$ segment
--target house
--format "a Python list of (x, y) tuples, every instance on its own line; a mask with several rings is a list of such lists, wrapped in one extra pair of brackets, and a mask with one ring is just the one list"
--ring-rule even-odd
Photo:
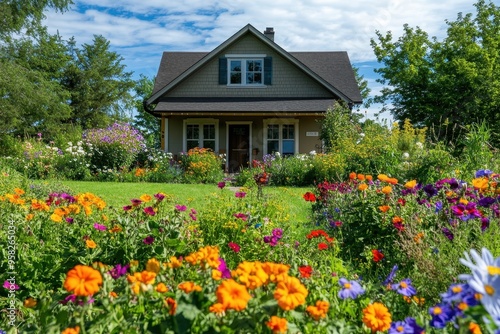
[(162, 149), (177, 154), (195, 147), (211, 148), (218, 154), (226, 153), (226, 171), (236, 172), (243, 166), (248, 166), (252, 159), (262, 159), (263, 155), (278, 152), (285, 156), (317, 150), (321, 147), (319, 120), (323, 117), (326, 110), (338, 99), (351, 105), (362, 104), (362, 99), (347, 52), (288, 52), (274, 42), (274, 28), (268, 28), (262, 33), (248, 24), (220, 45), (210, 52), (164, 52), (161, 61), (151, 97), (145, 101), (146, 110), (161, 119), (161, 133)]

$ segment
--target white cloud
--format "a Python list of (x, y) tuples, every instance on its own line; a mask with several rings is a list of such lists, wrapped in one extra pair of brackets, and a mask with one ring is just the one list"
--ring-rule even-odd
[[(376, 61), (369, 40), (376, 37), (375, 30), (384, 34), (391, 30), (395, 40), (401, 35), (405, 22), (411, 27), (418, 26), (432, 36), (443, 38), (446, 34), (446, 20), (455, 21), (458, 13), (476, 13), (475, 9), (470, 0), (415, 0), (411, 1), (397, 0), (364, 0), (352, 1), (330, 0), (256, 0), (248, 2), (229, 0), (196, 0), (176, 1), (154, 0), (143, 1), (131, 0), (76, 0), (73, 10), (64, 13), (48, 12), (46, 23), (52, 33), (58, 31), (65, 40), (74, 36), (77, 44), (91, 43), (94, 35), (102, 35), (109, 40), (112, 48), (124, 57), (128, 70), (151, 76), (155, 75), (163, 50), (210, 51), (249, 23), (261, 31), (268, 27), (274, 27), (276, 42), (287, 51), (307, 51), (343, 50), (348, 52), (351, 62), (356, 63)], [(373, 93), (381, 89), (375, 81), (376, 75), (372, 71), (365, 74)]]

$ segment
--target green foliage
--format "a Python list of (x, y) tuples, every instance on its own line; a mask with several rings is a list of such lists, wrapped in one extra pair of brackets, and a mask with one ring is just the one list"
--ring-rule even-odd
[[(499, 127), (498, 119), (499, 105), (498, 98), (500, 71), (498, 51), (500, 40), (499, 28), (500, 8), (490, 1), (479, 0), (475, 3), (476, 15), (459, 13), (456, 21), (447, 21), (448, 28), (446, 37), (441, 41), (430, 39), (426, 33), (418, 27), (414, 28), (404, 25), (402, 36), (393, 42), (392, 32), (384, 34), (377, 32), (377, 38), (370, 41), (377, 59), (383, 66), (375, 71), (381, 75), (379, 82), (385, 85), (380, 96), (375, 97), (375, 102), (390, 103), (391, 107), (383, 108), (390, 111), (396, 120), (410, 119), (414, 124), (438, 127), (448, 124), (461, 126), (484, 120), (495, 128)], [(439, 137), (439, 140), (449, 140), (452, 133), (437, 131), (448, 138)], [(498, 143), (499, 137), (495, 134), (491, 141)]]
[(148, 147), (159, 149), (161, 147), (160, 142), (160, 119), (147, 112), (144, 108), (144, 102), (152, 93), (154, 85), (154, 78), (148, 78), (144, 75), (140, 75), (140, 79), (136, 81), (135, 91), (136, 95), (134, 103), (137, 113), (134, 117), (133, 125), (137, 128), (141, 130), (145, 138)]

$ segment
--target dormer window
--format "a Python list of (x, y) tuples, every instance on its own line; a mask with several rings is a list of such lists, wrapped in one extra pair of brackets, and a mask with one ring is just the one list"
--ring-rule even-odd
[(231, 87), (264, 87), (271, 84), (272, 80), (272, 58), (265, 55), (251, 55), (231, 54), (219, 59), (219, 84), (224, 84)]

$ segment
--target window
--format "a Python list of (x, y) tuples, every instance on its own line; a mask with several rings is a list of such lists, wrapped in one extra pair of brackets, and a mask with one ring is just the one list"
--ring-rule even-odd
[(249, 54), (245, 55), (241, 54), (231, 54), (221, 58), (219, 58), (219, 84), (237, 87), (265, 87), (272, 84), (272, 57), (268, 57), (264, 54)]
[(229, 85), (263, 85), (263, 59), (238, 59), (236, 60), (229, 60)]
[(279, 120), (275, 119), (273, 120), (264, 120), (264, 132), (265, 154), (270, 154), (278, 152), (285, 156), (297, 154), (298, 148), (298, 120), (290, 119)]
[(187, 151), (191, 149), (196, 147), (205, 148), (209, 148), (217, 152), (218, 148), (217, 134), (218, 132), (218, 121), (211, 119), (192, 119), (190, 120), (185, 120), (184, 131), (184, 151)]

